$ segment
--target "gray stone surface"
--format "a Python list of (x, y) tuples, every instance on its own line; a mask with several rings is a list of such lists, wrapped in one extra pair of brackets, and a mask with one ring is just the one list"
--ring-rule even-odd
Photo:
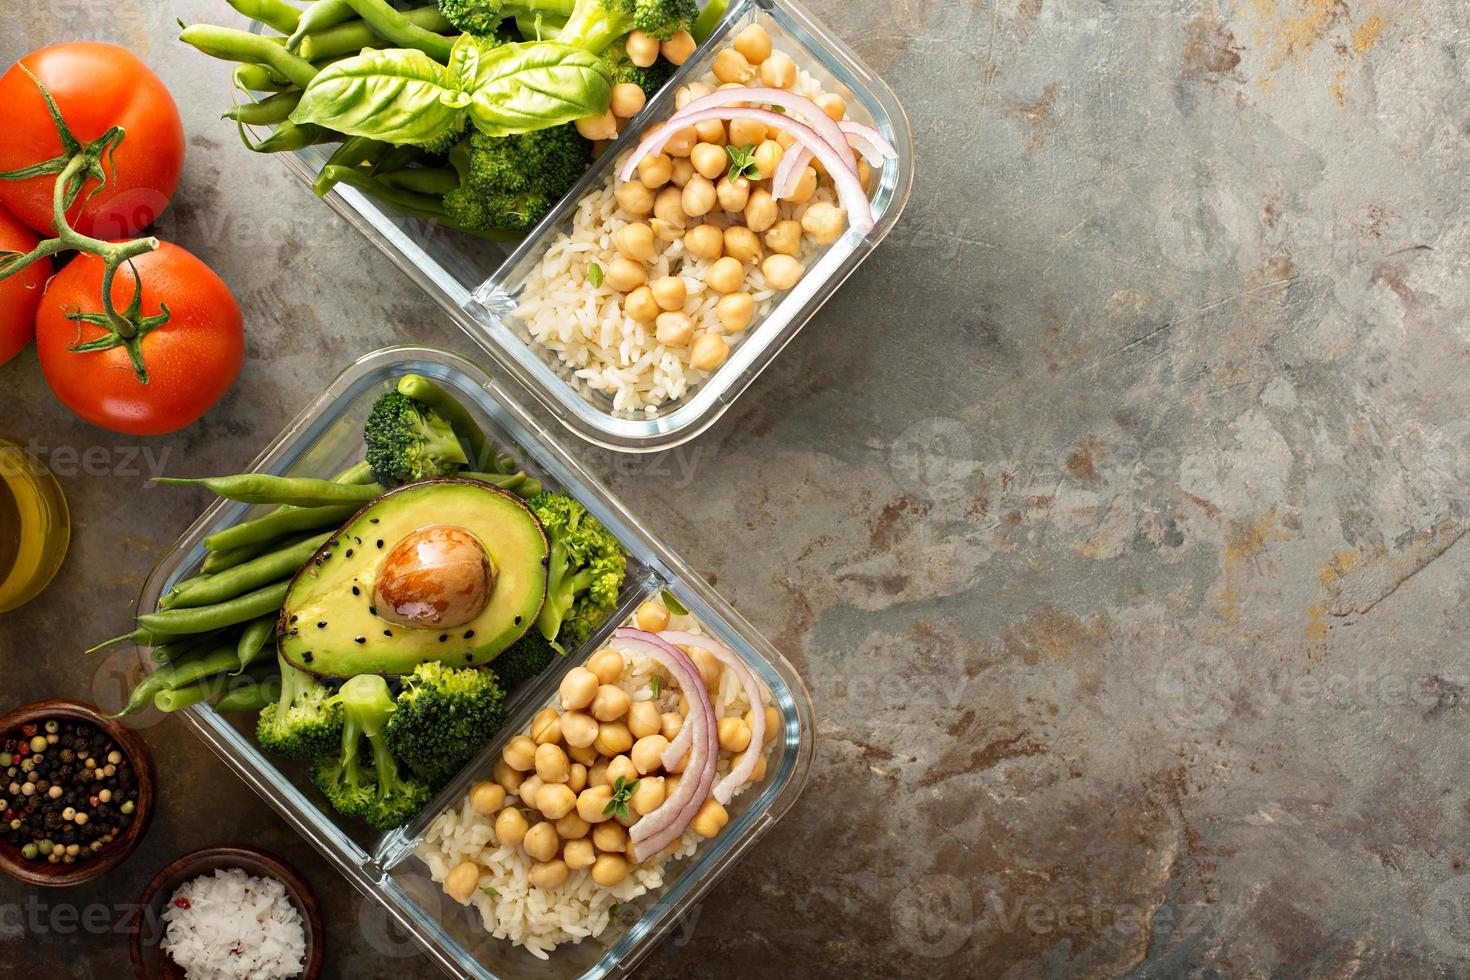
[[(636, 461), (584, 455), (801, 667), (818, 707), (821, 743), (806, 797), (705, 901), (696, 920), (646, 962), (644, 975), (827, 975), (1448, 977), (1466, 974), (1470, 943), (1463, 631), (1470, 627), (1466, 423), (1470, 19), (1463, 4), (1309, 0), (920, 0), (812, 4), (894, 87), (910, 109), (922, 164), (901, 228), (714, 431), (681, 452)], [(0, 1), (7, 23), (0, 58), (61, 38), (100, 37), (130, 45), (180, 96), (191, 154), (170, 235), (218, 268), (247, 308), (251, 358), (238, 388), (201, 426), (145, 446), (182, 471), (230, 471), (245, 463), (339, 369), (365, 350), (408, 340), (473, 351), (424, 296), (277, 164), (249, 156), (219, 119), (227, 70), (172, 43), (172, 18), (227, 20), (224, 2)], [(64, 573), (41, 601), (0, 621), (3, 704), (88, 693), (114, 683), (78, 650), (114, 630), (153, 562), (190, 520), (196, 499), (145, 489), (138, 471), (67, 475), (77, 541)], [(162, 807), (145, 848), (100, 884), (44, 902), (126, 903), (158, 867), (191, 848), (238, 839), (280, 851), (314, 881), (330, 922), (331, 976), (432, 975), (426, 960), (386, 959), (365, 941), (359, 901), (314, 852), (174, 721), (147, 730), (163, 777)], [(1, 369), (0, 433), (56, 450), (137, 446), (74, 421), (49, 398), (30, 354)], [(127, 969), (124, 938), (3, 929), (0, 973), (115, 976)], [(0, 912), (30, 895), (0, 882)]]

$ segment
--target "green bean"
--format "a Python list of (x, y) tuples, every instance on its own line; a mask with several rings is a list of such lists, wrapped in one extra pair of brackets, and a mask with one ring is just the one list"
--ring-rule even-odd
[[(360, 19), (353, 19), (304, 35), (297, 51), (303, 57), (312, 61), (344, 54), (356, 54), (364, 48), (381, 48), (387, 45), (387, 40), (373, 30), (367, 22)], [(458, 33), (434, 4), (402, 12), (406, 21), (426, 30), (443, 34)]]
[(459, 174), (451, 168), (406, 168), (382, 173), (380, 178), (388, 187), (429, 195), (444, 195), (460, 186)]
[(467, 472), (458, 474), (455, 478), (489, 484), (516, 494), (526, 499), (530, 499), (540, 495), (544, 489), (541, 481), (529, 476), (524, 471), (509, 475)]
[(336, 532), (316, 534), (282, 548), (274, 550), (208, 578), (180, 592), (168, 608), (173, 609), (193, 608), (224, 602), (269, 584), (293, 577)]
[(321, 507), (351, 503), (367, 504), (385, 491), (379, 484), (341, 484), (330, 481), (306, 478), (290, 478), (264, 474), (242, 474), (230, 476), (198, 479), (158, 477), (153, 482), (181, 486), (202, 486), (227, 499), (252, 504), (289, 504), (302, 507)]
[(308, 61), (289, 52), (284, 45), (248, 31), (205, 25), (191, 25), (182, 31), (179, 39), (207, 55), (224, 60), (265, 65), (298, 87), (306, 88), (319, 71)]
[(263, 99), (233, 106), (223, 114), (223, 118), (232, 120), (249, 125), (270, 125), (285, 122), (303, 97), (303, 91), (293, 90), (280, 92)]
[(381, 159), (374, 164), (372, 172), (375, 176), (395, 172), (409, 166), (423, 158), (426, 154), (422, 147), (408, 146), (394, 146)]
[(236, 684), (215, 703), (215, 710), (221, 714), (240, 713), (258, 711), (270, 704), (278, 701), (280, 696), (280, 678), (278, 668), (262, 670), (255, 683), (242, 685)]
[(291, 534), (339, 527), (362, 508), (356, 504), (328, 507), (304, 508), (281, 508), (253, 521), (245, 522), (216, 533), (205, 539), (205, 546), (213, 552), (226, 553), (236, 548), (259, 546), (264, 550)]
[(168, 714), (217, 697), (216, 710), (222, 713), (231, 713), (249, 709), (240, 706), (256, 703), (263, 696), (262, 689), (274, 693), (273, 701), (279, 699), (279, 687), (270, 683), (279, 679), (279, 668), (275, 663), (257, 665), (245, 674), (221, 673), (175, 689), (159, 691), (154, 694), (154, 706)]
[(697, 42), (702, 43), (711, 36), (723, 21), (730, 5), (730, 0), (709, 0), (697, 19), (691, 30), (691, 34)]
[(376, 162), (393, 149), (389, 144), (366, 137), (352, 137), (345, 140), (331, 156), (312, 184), (313, 192), (320, 196), (324, 196), (331, 191), (337, 182), (331, 175), (336, 172), (335, 168), (353, 169), (366, 162)]
[(283, 34), (290, 34), (295, 30), (301, 16), (301, 11), (283, 0), (228, 0), (231, 7), (246, 17), (259, 22)]
[(289, 581), (282, 581), (218, 604), (191, 608), (166, 610), (138, 616), (141, 628), (162, 631), (171, 631), (177, 635), (202, 632), (247, 622), (265, 615), (281, 605), (289, 587)]
[(219, 574), (263, 554), (276, 545), (278, 541), (264, 541), (228, 550), (208, 553), (200, 570), (207, 575)]
[(151, 703), (158, 692), (186, 687), (205, 679), (232, 669), (238, 665), (238, 655), (234, 646), (221, 646), (201, 655), (195, 654), (169, 665), (163, 666), (149, 674), (134, 687), (124, 708), (118, 713), (107, 717), (114, 719), (126, 716), (142, 710)]
[(131, 632), (112, 638), (85, 651), (88, 655), (121, 643), (132, 643), (139, 646), (154, 647), (166, 646), (190, 637), (195, 631), (188, 630), (176, 633), (170, 633), (139, 627)]
[(347, 4), (369, 25), (374, 32), (396, 47), (418, 49), (443, 64), (449, 61), (453, 40), (419, 26), (384, 0), (346, 0)]
[(295, 29), (286, 41), (287, 50), (296, 51), (307, 34), (320, 31), (332, 26), (354, 19), (355, 11), (343, 0), (319, 0), (302, 14)]
[(222, 631), (212, 631), (207, 633), (191, 637), (169, 644), (154, 648), (151, 655), (155, 662), (163, 665), (174, 663), (195, 652), (208, 644), (212, 644)]
[(334, 142), (341, 139), (341, 134), (316, 124), (306, 123), (301, 124), (285, 121), (276, 126), (266, 138), (258, 142), (251, 141), (243, 123), (237, 123), (238, 134), (243, 145), (253, 152), (265, 154), (281, 152), (293, 152), (311, 146)]
[(506, 471), (503, 463), (479, 426), (460, 403), (451, 394), (438, 384), (420, 375), (406, 374), (399, 379), (397, 389), (400, 394), (426, 404), (448, 423), (456, 435), (467, 443), (471, 450), (470, 458), (474, 465), (493, 465), (502, 472)]
[(276, 92), (289, 88), (290, 84), (285, 78), (274, 73), (263, 65), (253, 64), (245, 64), (236, 68), (233, 77), (236, 88), (246, 92)]
[(268, 643), (275, 637), (278, 615), (269, 615), (256, 620), (247, 625), (238, 642), (237, 651), (240, 664), (234, 675), (240, 674), (254, 662), (269, 645), (274, 649), (274, 644)]

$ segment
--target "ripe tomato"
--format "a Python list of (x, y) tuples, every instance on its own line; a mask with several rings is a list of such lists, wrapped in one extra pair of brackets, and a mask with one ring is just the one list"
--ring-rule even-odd
[[(34, 337), (36, 312), (43, 295), (44, 287), (51, 274), (52, 265), (49, 259), (42, 259), (29, 266), (19, 274), (0, 282), (0, 364), (4, 364), (15, 357)], [(38, 244), (38, 236), (3, 208), (0, 208), (0, 251), (28, 252)]]
[[(159, 249), (132, 260), (142, 280), (142, 316), (155, 316), (166, 304), (171, 319), (142, 337), (141, 354), (149, 381), (140, 384), (125, 346), (79, 354), (69, 348), (107, 336), (101, 326), (69, 319), (68, 312), (100, 313), (104, 263), (94, 255), (80, 253), (50, 282), (35, 323), (41, 368), (56, 397), (79, 417), (102, 428), (134, 435), (158, 435), (176, 431), (198, 420), (226, 394), (239, 375), (245, 357), (241, 311), (225, 283), (199, 259), (176, 245), (164, 242)], [(126, 311), (134, 296), (135, 282), (126, 265), (118, 272), (113, 284), (113, 301), (118, 311)]]
[[(6, 119), (0, 146), (0, 173), (18, 170), (56, 158), (62, 153), (61, 141), (40, 89), (20, 68), (22, 64), (49, 89), (70, 131), (85, 147), (116, 125), (125, 127), (125, 136), (111, 160), (105, 155), (101, 164), (108, 177), (107, 186), (93, 198), (88, 196), (98, 185), (90, 180), (67, 216), (77, 232), (101, 239), (130, 238), (154, 221), (170, 202), (180, 179), (185, 149), (183, 130), (178, 108), (161, 80), (130, 52), (114, 45), (92, 42), (73, 42), (44, 47), (24, 57), (0, 78), (0, 102)], [(46, 236), (53, 234), (52, 205), (54, 174), (13, 181), (0, 181), (0, 201), (27, 225)]]

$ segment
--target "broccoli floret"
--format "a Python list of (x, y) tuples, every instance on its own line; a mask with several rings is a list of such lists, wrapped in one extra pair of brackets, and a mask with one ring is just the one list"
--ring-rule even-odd
[(468, 465), (468, 459), (450, 424), (425, 405), (393, 391), (382, 395), (375, 404), (364, 429), (368, 462), (379, 482), (390, 487), (410, 482), (453, 475)]
[(462, 227), (484, 230), (498, 229), (522, 233), (528, 232), (563, 198), (584, 174), (592, 161), (591, 144), (579, 135), (572, 123), (519, 135), (493, 138), (477, 132), (450, 152), (450, 160), (460, 175), (462, 185), (444, 196), (445, 215)]
[(570, 4), (565, 0), (516, 0), (498, 5), (502, 15), (533, 16), (538, 13), (548, 17), (567, 18), (566, 26), (556, 33), (558, 42), (600, 52), (634, 30), (641, 30), (660, 40), (669, 40), (680, 31), (691, 28), (699, 14), (697, 0), (577, 0)]
[(278, 703), (265, 706), (259, 715), (256, 734), (258, 743), (265, 750), (291, 759), (310, 760), (332, 755), (340, 745), (343, 724), (341, 707), (331, 702), (332, 692), (312, 675), (297, 669), (278, 654), (281, 673), (282, 690)]
[(409, 765), (420, 778), (438, 788), (460, 771), (503, 725), (505, 696), (494, 671), (470, 667), (455, 669), (433, 662), (420, 665), (404, 684), (386, 728), (389, 749), (397, 759)]
[(505, 15), (502, 10), (504, 4), (498, 0), (439, 0), (438, 6), (441, 14), (459, 31), (483, 37), (493, 36)]
[(626, 573), (627, 557), (620, 544), (604, 526), (577, 501), (568, 496), (548, 493), (532, 499), (529, 504), (545, 529), (550, 543), (547, 596), (537, 622), (541, 635), (560, 649), (572, 649), (582, 644), (614, 611)]
[(602, 56), (612, 77), (613, 85), (628, 83), (637, 84), (651, 101), (677, 71), (677, 66), (660, 56), (651, 67), (644, 68), (635, 64), (627, 54), (626, 44), (615, 44), (608, 47)]
[[(384, 729), (396, 706), (385, 680), (379, 675), (359, 675), (346, 682), (332, 702), (342, 706), (343, 727), (338, 758), (318, 762), (311, 770), (312, 780), (339, 813), (360, 819), (379, 830), (389, 830), (407, 823), (422, 810), (432, 796), (428, 785), (400, 773), (398, 764), (391, 754)], [(363, 735), (367, 739), (371, 763), (363, 762)]]
[(551, 642), (542, 635), (539, 629), (531, 629), (523, 638), (496, 657), (493, 662), (494, 670), (508, 691), (538, 676), (549, 667), (558, 655)]

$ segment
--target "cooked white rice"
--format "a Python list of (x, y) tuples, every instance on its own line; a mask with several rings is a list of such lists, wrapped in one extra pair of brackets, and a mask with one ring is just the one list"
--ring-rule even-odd
[[(606, 284), (594, 288), (588, 280), (588, 269), (594, 261), (605, 271), (617, 256), (614, 235), (629, 223), (640, 220), (620, 210), (615, 195), (616, 175), (581, 200), (570, 233), (558, 236), (524, 282), (515, 314), (535, 342), (554, 352), (591, 389), (612, 396), (614, 411), (656, 414), (662, 405), (679, 400), (711, 374), (690, 367), (691, 347), (670, 347), (657, 342), (653, 325), (638, 322), (623, 311), (623, 294)], [(681, 239), (664, 244), (665, 250), (650, 266), (649, 282), (676, 273), (684, 282), (688, 297), (683, 311), (695, 323), (695, 337), (708, 331), (723, 336), (732, 351), (766, 319), (779, 294), (768, 288), (758, 263), (748, 267), (745, 288), (757, 303), (750, 327), (736, 334), (727, 333), (714, 311), (721, 295), (706, 287), (705, 278), (710, 262), (688, 254)], [(816, 201), (835, 203), (838, 197), (826, 181), (812, 198), (798, 205), (789, 201), (779, 203), (779, 220), (799, 220)], [(794, 91), (810, 98), (821, 93), (821, 85), (809, 73), (800, 72)], [(718, 207), (701, 221), (723, 228), (742, 220)], [(805, 234), (798, 258), (806, 267), (822, 248)], [(714, 86), (720, 84), (711, 73), (702, 80)]]
[[(475, 815), (467, 797), (459, 807), (447, 811), (431, 824), (415, 854), (426, 864), (434, 881), (441, 884), (452, 869), (469, 860), (481, 865), (479, 885), (469, 903), (479, 911), (486, 931), (524, 948), (543, 960), (560, 944), (600, 936), (611, 922), (616, 907), (663, 886), (665, 864), (694, 854), (702, 838), (687, 829), (680, 841), (645, 864), (636, 866), (622, 882), (612, 888), (595, 883), (587, 870), (573, 870), (565, 884), (553, 889), (533, 888), (528, 881), (532, 863), (520, 847), (502, 847), (495, 838), (493, 817)], [(653, 700), (652, 679), (657, 673), (661, 678), (660, 711), (677, 711), (678, 693), (665, 670), (647, 658), (624, 652), (625, 671), (618, 683), (635, 702)], [(744, 716), (750, 706), (743, 686), (733, 671), (725, 669), (712, 699), (717, 718)], [(722, 751), (715, 781), (730, 771), (730, 756)], [(697, 631), (690, 620), (678, 616), (671, 628)], [(512, 794), (506, 798), (508, 804), (518, 799)], [(748, 783), (736, 795), (750, 788)]]
[(162, 918), (167, 927), (161, 947), (191, 980), (285, 980), (302, 974), (306, 945), (303, 920), (279, 879), (253, 877), (239, 869), (219, 869), (211, 876), (201, 876), (181, 886), (170, 898)]

